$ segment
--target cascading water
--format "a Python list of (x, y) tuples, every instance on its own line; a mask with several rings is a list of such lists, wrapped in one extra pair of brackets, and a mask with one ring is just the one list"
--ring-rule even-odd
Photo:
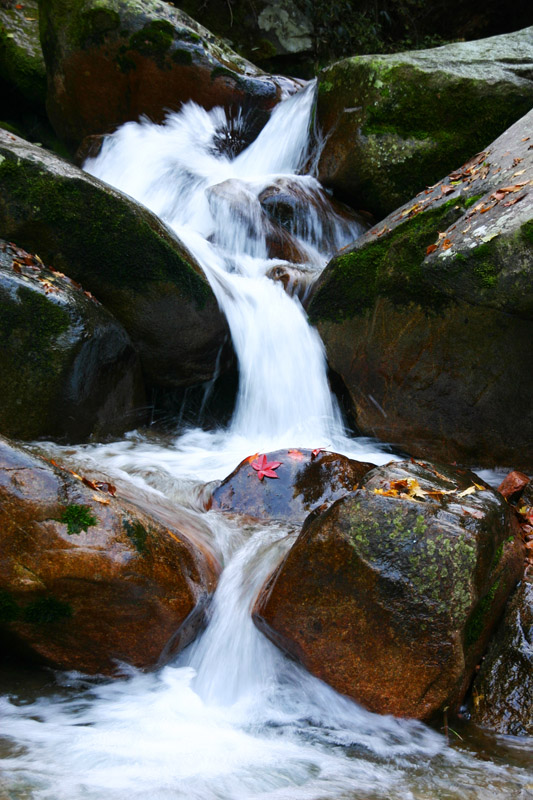
[[(489, 757), (480, 760), (466, 747), (448, 747), (443, 736), (419, 723), (370, 714), (336, 693), (289, 660), (253, 627), (249, 610), (259, 588), (298, 534), (291, 526), (239, 524), (195, 509), (207, 521), (225, 567), (213, 602), (211, 621), (202, 636), (170, 666), (148, 675), (125, 669), (124, 679), (105, 683), (70, 674), (58, 676), (55, 687), (43, 687), (41, 699), (13, 694), (0, 700), (2, 718), (0, 798), (54, 800), (121, 800), (150, 797), (159, 800), (320, 800), (327, 798), (406, 800), (528, 798), (528, 774), (518, 747), (512, 767)], [(136, 198), (157, 213), (181, 238), (202, 265), (228, 320), (239, 363), (240, 385), (236, 409), (227, 431), (191, 430), (164, 444), (146, 434), (132, 433), (124, 442), (73, 449), (47, 448), (80, 469), (105, 471), (121, 486), (142, 488), (147, 505), (161, 495), (194, 508), (200, 486), (227, 474), (249, 453), (287, 447), (325, 447), (380, 464), (392, 457), (369, 442), (348, 439), (327, 382), (325, 357), (318, 335), (308, 326), (302, 305), (266, 275), (284, 260), (269, 258), (269, 240), (274, 226), (263, 199), (269, 187), (291, 185), (300, 199), (296, 212), (283, 229), (300, 255), (306, 273), (319, 274), (330, 254), (359, 235), (359, 223), (336, 213), (315, 178), (297, 175), (309, 158), (308, 135), (313, 86), (280, 105), (256, 140), (234, 159), (217, 151), (215, 144), (229, 124), (221, 108), (208, 113), (191, 103), (160, 127), (147, 122), (128, 124), (105, 142), (100, 156), (86, 165), (88, 171)]]

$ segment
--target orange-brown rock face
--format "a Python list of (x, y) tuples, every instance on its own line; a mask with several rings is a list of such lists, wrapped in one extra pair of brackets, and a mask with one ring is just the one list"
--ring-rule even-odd
[(7, 650), (39, 658), (56, 667), (92, 673), (113, 674), (119, 660), (143, 669), (163, 662), (191, 641), (202, 624), (204, 608), (216, 584), (218, 565), (207, 545), (201, 545), (186, 518), (178, 518), (171, 528), (107, 493), (92, 490), (70, 474), (0, 439), (0, 533), (2, 556), (0, 563), (0, 638)]
[(498, 494), (483, 486), (473, 474), (446, 467), (401, 462), (372, 470), (363, 480), (362, 488), (338, 500), (323, 514), (306, 523), (298, 539), (260, 594), (254, 610), (254, 621), (265, 634), (318, 677), (375, 712), (427, 719), (447, 707), (456, 708), (467, 688), (473, 672), (509, 594), (523, 572), (523, 545), (514, 525), (512, 512)]
[(266, 477), (258, 480), (258, 472), (251, 464), (258, 463), (260, 456), (256, 455), (244, 460), (222, 484), (214, 491), (210, 507), (228, 512), (238, 513), (261, 520), (276, 519), (302, 523), (311, 511), (336, 500), (356, 488), (363, 477), (375, 465), (355, 461), (335, 453), (294, 449), (277, 451), (266, 455), (268, 462), (280, 462), (280, 466), (274, 469), (277, 479)]

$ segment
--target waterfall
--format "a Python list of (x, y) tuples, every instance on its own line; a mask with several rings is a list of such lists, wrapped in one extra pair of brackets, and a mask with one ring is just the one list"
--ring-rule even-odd
[[(196, 507), (208, 524), (224, 568), (212, 605), (210, 624), (197, 641), (162, 670), (144, 674), (125, 666), (123, 679), (104, 682), (75, 674), (57, 675), (55, 686), (43, 686), (36, 700), (31, 690), (0, 697), (3, 725), (0, 734), (0, 796), (23, 800), (277, 800), (406, 800), (518, 798), (527, 783), (527, 771), (492, 760), (480, 761), (466, 749), (449, 747), (441, 734), (420, 723), (373, 715), (337, 693), (287, 658), (259, 633), (250, 620), (250, 606), (264, 581), (299, 533), (289, 525), (241, 524)], [(201, 265), (228, 320), (239, 365), (239, 392), (233, 419), (225, 431), (194, 430), (166, 438), (135, 431), (122, 442), (66, 448), (48, 445), (48, 452), (81, 471), (102, 470), (120, 485), (135, 485), (149, 504), (162, 495), (176, 503), (195, 504), (194, 489), (226, 475), (248, 454), (285, 447), (327, 447), (373, 463), (386, 463), (392, 456), (372, 442), (348, 438), (328, 384), (325, 356), (318, 334), (308, 325), (302, 303), (271, 278), (273, 268), (287, 269), (286, 259), (271, 255), (271, 237), (276, 233), (300, 255), (295, 264), (311, 280), (320, 273), (332, 253), (358, 236), (363, 228), (354, 216), (341, 214), (314, 177), (300, 174), (309, 160), (309, 131), (314, 85), (279, 105), (256, 140), (235, 157), (216, 144), (226, 139), (232, 123), (221, 108), (208, 112), (191, 103), (158, 126), (148, 121), (129, 123), (105, 140), (100, 155), (84, 166), (89, 172), (128, 194), (155, 212), (184, 242)], [(297, 210), (279, 225), (269, 204), (273, 188), (292, 192)]]

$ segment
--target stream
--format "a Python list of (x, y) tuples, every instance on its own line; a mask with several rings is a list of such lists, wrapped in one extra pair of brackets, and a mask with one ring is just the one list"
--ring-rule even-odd
[(526, 800), (533, 797), (532, 740), (490, 736), (459, 720), (447, 740), (438, 726), (373, 714), (337, 693), (288, 659), (253, 626), (249, 609), (264, 581), (295, 540), (299, 529), (287, 524), (244, 524), (202, 507), (207, 483), (225, 478), (247, 455), (291, 447), (324, 448), (379, 465), (397, 457), (374, 441), (350, 437), (328, 383), (326, 359), (318, 334), (309, 325), (300, 298), (285, 291), (282, 282), (266, 275), (288, 264), (270, 253), (271, 221), (261, 201), (271, 185), (291, 185), (299, 198), (298, 211), (285, 227), (302, 258), (302, 284), (318, 275), (335, 251), (354, 240), (365, 228), (356, 218), (338, 212), (314, 177), (300, 173), (313, 161), (309, 137), (314, 88), (313, 84), (279, 105), (257, 139), (235, 157), (216, 145), (234, 130), (222, 108), (207, 112), (191, 102), (159, 126), (146, 120), (127, 124), (105, 141), (100, 155), (84, 164), (87, 171), (147, 205), (178, 235), (200, 263), (227, 318), (239, 366), (239, 390), (230, 424), (210, 430), (199, 427), (174, 432), (134, 431), (118, 442), (70, 447), (39, 443), (34, 448), (85, 474), (106, 476), (147, 508), (184, 506), (205, 521), (224, 569), (211, 608), (209, 625), (198, 639), (163, 669), (144, 673), (121, 664), (121, 678), (111, 681), (78, 674), (5, 668), (0, 675), (0, 800), (289, 800)]

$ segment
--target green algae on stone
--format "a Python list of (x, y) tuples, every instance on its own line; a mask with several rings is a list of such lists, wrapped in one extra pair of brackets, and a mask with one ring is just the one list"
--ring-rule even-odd
[(20, 616), (20, 609), (16, 601), (10, 592), (4, 590), (0, 590), (0, 624), (6, 624), (14, 621)]
[(136, 549), (140, 554), (144, 554), (147, 550), (147, 544), (148, 532), (144, 526), (138, 521), (131, 521), (125, 518), (123, 521), (123, 525), (127, 535), (134, 545)]
[(94, 516), (89, 505), (70, 504), (64, 510), (58, 520), (67, 525), (67, 531), (69, 535), (80, 534), (82, 531), (87, 532), (89, 527), (98, 525), (99, 520)]

